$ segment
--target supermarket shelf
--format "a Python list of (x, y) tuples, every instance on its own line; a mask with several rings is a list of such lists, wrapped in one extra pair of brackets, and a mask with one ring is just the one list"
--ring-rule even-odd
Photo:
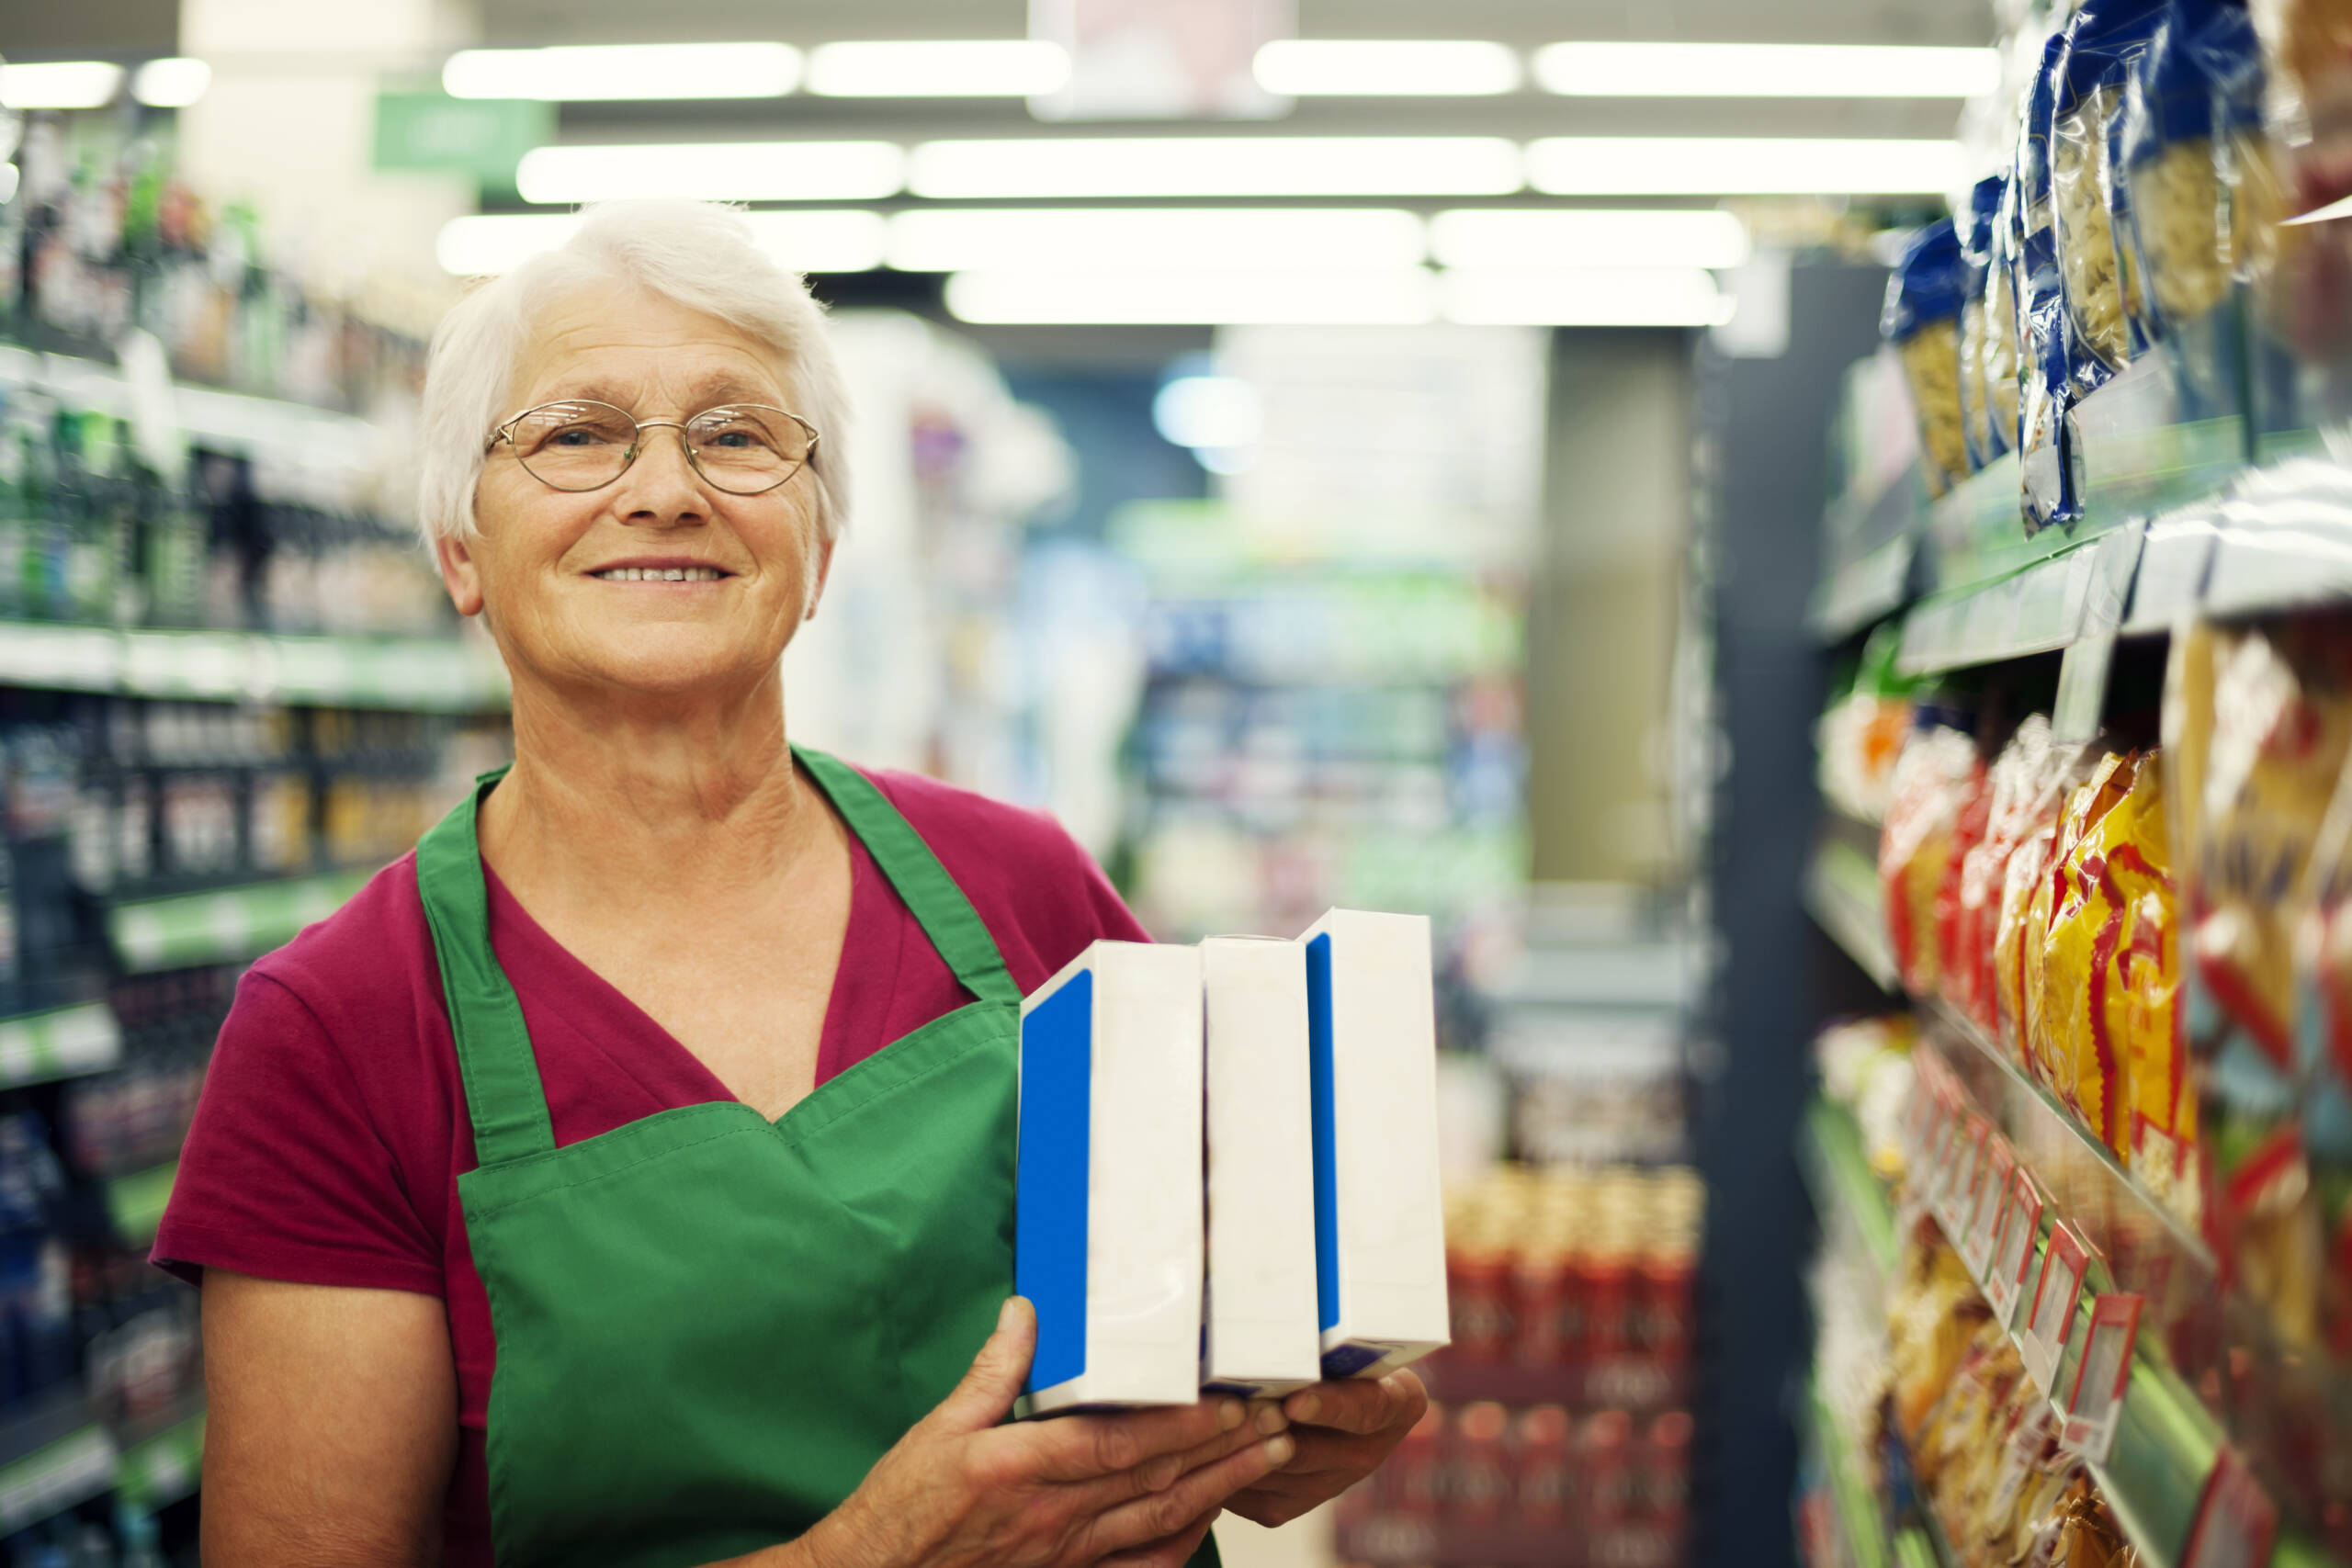
[(124, 1443), (114, 1484), (129, 1504), (153, 1512), (192, 1494), (198, 1484), (207, 1417), (200, 1396), (189, 1407), (167, 1416), (145, 1435), (130, 1438)]
[(0, 621), (0, 684), (206, 701), (243, 701), (435, 712), (481, 712), (503, 709), (508, 701), (504, 670), (492, 651), (456, 637), (311, 637), (239, 632), (129, 630), (40, 622)]
[(121, 1061), (121, 1034), (111, 1009), (102, 1003), (88, 1003), (0, 1019), (0, 1089), (20, 1087), (106, 1070)]
[(1893, 995), (1901, 992), (1899, 973), (1885, 933), (1882, 893), (1875, 868), (1856, 847), (1836, 839), (1819, 843), (1807, 870), (1803, 894), (1804, 906), (1823, 930), (1883, 989)]
[[(354, 462), (363, 462), (381, 448), (382, 430), (367, 419), (310, 405), (174, 381), (168, 389), (173, 418), (187, 439), (213, 448), (248, 454), (297, 446), (348, 454)], [(76, 405), (127, 418), (137, 417), (134, 387), (119, 369), (92, 359), (0, 344), (0, 383), (36, 383)]]
[(1826, 1472), (1838, 1520), (1854, 1568), (1891, 1568), (1898, 1562), (1908, 1568), (1885, 1530), (1875, 1495), (1866, 1483), (1852, 1448), (1816, 1386), (1808, 1391), (1810, 1415), (1823, 1466)]
[(152, 1511), (193, 1494), (199, 1481), (206, 1417), (201, 1396), (119, 1438), (101, 1420), (78, 1386), (40, 1403), (0, 1429), (0, 1536), (10, 1534), (110, 1491), (119, 1491), (125, 1502)]
[(126, 971), (138, 973), (250, 959), (287, 942), (304, 927), (333, 913), (364, 884), (370, 873), (350, 872), (260, 883), (201, 893), (119, 903), (107, 910), (108, 934)]
[(1902, 607), (1911, 598), (1914, 570), (1918, 552), (1917, 539), (1907, 533), (1883, 544), (1835, 570), (1818, 588), (1808, 614), (1809, 624), (1823, 641), (1838, 642)]
[(1805, 1109), (1805, 1134), (1800, 1143), (1801, 1162), (1817, 1206), (1825, 1214), (1840, 1214), (1853, 1222), (1882, 1277), (1893, 1275), (1899, 1257), (1894, 1212), (1883, 1186), (1871, 1172), (1860, 1128), (1849, 1111), (1825, 1100), (1815, 1099)]
[(1923, 601), (1905, 620), (1897, 666), (1902, 674), (1921, 675), (2064, 649), (2091, 629), (2114, 628), (2122, 619), (2143, 536), (2140, 528), (2119, 528), (1993, 581)]
[(104, 1187), (107, 1213), (123, 1238), (135, 1247), (145, 1247), (153, 1241), (174, 1188), (178, 1162), (176, 1158), (165, 1164), (108, 1179)]

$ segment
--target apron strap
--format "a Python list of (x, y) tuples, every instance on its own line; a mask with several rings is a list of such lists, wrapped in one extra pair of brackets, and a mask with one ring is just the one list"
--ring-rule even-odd
[(854, 834), (862, 840), (959, 982), (979, 1001), (1019, 1003), (1022, 996), (1007, 969), (996, 942), (963, 892), (912, 826), (865, 775), (826, 753), (794, 745), (793, 757), (821, 787)]
[(432, 933), (481, 1165), (488, 1167), (553, 1150), (554, 1143), (547, 1103), (519, 1001), (492, 949), (488, 929), (487, 892), (478, 840), (477, 814), (481, 799), (507, 770), (501, 768), (480, 777), (474, 789), (419, 841), (416, 855), (419, 891)]

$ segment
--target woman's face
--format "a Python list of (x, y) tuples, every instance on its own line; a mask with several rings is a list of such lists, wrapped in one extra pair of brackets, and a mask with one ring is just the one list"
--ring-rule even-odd
[[(439, 545), (443, 578), (461, 613), (482, 611), (518, 684), (628, 691), (675, 697), (724, 692), (772, 675), (796, 627), (813, 612), (831, 554), (819, 529), (815, 476), (805, 468), (782, 486), (757, 496), (736, 496), (713, 488), (689, 465), (678, 431), (664, 427), (643, 432), (641, 452), (618, 480), (599, 490), (572, 493), (551, 489), (526, 471), (504, 442), (492, 447), (475, 493), (476, 535)], [(549, 303), (518, 366), (509, 413), (570, 397), (609, 402), (640, 420), (684, 420), (717, 405), (739, 402), (794, 407), (775, 352), (723, 321), (650, 294), (616, 287), (587, 287)], [(713, 568), (715, 581), (619, 580), (616, 569)]]

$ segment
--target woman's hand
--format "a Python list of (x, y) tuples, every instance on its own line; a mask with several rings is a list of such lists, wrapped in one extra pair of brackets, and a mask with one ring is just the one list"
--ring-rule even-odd
[(1265, 1479), (1292, 1459), (1295, 1448), (1279, 1407), (1212, 1400), (1187, 1406), (999, 1426), (1022, 1388), (1034, 1351), (1035, 1319), (1027, 1301), (1009, 1300), (996, 1329), (956, 1389), (885, 1455), (849, 1500), (795, 1543), (811, 1568), (1078, 1568), (1105, 1561), (1124, 1568), (1178, 1568), (1196, 1547), (1227, 1497)]
[(1326, 1382), (1292, 1393), (1282, 1407), (1295, 1424), (1295, 1455), (1286, 1465), (1227, 1499), (1225, 1508), (1265, 1527), (1281, 1526), (1333, 1498), (1371, 1473), (1401, 1441), (1428, 1407), (1427, 1392), (1415, 1371), (1402, 1370), (1377, 1380)]

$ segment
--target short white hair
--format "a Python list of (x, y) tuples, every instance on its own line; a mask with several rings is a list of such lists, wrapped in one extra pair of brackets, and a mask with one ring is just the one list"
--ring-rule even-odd
[(729, 323), (780, 356), (792, 411), (812, 423), (821, 436), (808, 470), (815, 482), (821, 536), (835, 538), (848, 517), (848, 394), (833, 355), (822, 309), (809, 295), (804, 278), (781, 266), (757, 246), (737, 210), (718, 204), (682, 200), (638, 200), (594, 204), (568, 242), (475, 288), (447, 313), (433, 337), (422, 400), (418, 522), (427, 542), (475, 533), (475, 493), (492, 429), (510, 415), (514, 377), (541, 309), (572, 289), (600, 285), (633, 287)]

